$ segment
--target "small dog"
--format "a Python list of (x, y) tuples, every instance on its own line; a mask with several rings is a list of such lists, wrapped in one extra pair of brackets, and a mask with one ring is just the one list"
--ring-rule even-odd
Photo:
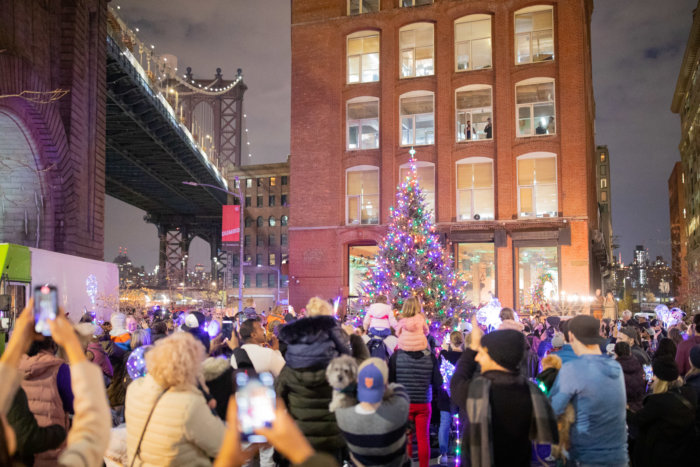
[(568, 451), (570, 448), (570, 430), (575, 421), (576, 417), (574, 408), (572, 404), (567, 404), (565, 411), (558, 419), (557, 422), (559, 434), (559, 445), (552, 445), (552, 451), (551, 455), (556, 458), (566, 462), (568, 457)]
[(329, 411), (333, 412), (338, 408), (348, 407), (357, 404), (356, 393), (358, 364), (355, 359), (347, 355), (343, 355), (332, 360), (329, 364), (326, 370), (326, 378), (329, 384), (333, 389), (332, 399), (329, 405)]

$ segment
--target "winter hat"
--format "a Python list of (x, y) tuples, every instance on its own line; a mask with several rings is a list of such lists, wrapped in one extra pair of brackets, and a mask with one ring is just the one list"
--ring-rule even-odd
[(600, 337), (599, 332), (600, 322), (592, 316), (586, 315), (578, 315), (568, 320), (566, 329), (573, 334), (575, 338), (585, 345), (598, 345), (605, 340)]
[(558, 349), (563, 347), (565, 343), (564, 335), (561, 333), (556, 333), (551, 342), (552, 343), (552, 347)]
[(700, 345), (695, 345), (695, 346), (691, 348), (689, 355), (690, 355), (690, 361), (693, 367), (700, 369)]
[(498, 330), (490, 333), (482, 337), (481, 342), (482, 347), (486, 347), (487, 353), (496, 363), (509, 370), (516, 373), (524, 355), (525, 343), (525, 339), (522, 333), (512, 330)]
[(126, 315), (119, 312), (117, 312), (112, 314), (110, 318), (110, 322), (112, 326), (112, 330), (110, 332), (110, 336), (119, 336), (128, 332), (126, 328)]
[(382, 360), (376, 357), (365, 360), (358, 368), (358, 377), (357, 398), (359, 402), (376, 403), (381, 401), (383, 397), (386, 384), (388, 380), (388, 369), (386, 363)]
[(194, 311), (196, 312), (189, 313), (185, 318), (185, 322), (183, 326), (182, 325), (182, 330), (187, 331), (191, 331), (199, 329), (205, 322), (205, 318), (202, 312)]
[(661, 380), (671, 382), (677, 380), (679, 376), (679, 371), (677, 365), (673, 359), (667, 356), (655, 358), (652, 362), (652, 369), (655, 376)]
[(637, 331), (631, 326), (626, 326), (621, 328), (619, 332), (625, 335), (636, 342), (637, 336)]
[(552, 327), (557, 329), (561, 321), (561, 318), (557, 316), (550, 316), (546, 318), (547, 323)]

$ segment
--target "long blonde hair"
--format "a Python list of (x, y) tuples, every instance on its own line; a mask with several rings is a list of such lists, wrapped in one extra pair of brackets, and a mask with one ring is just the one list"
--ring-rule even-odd
[(679, 387), (682, 385), (682, 381), (680, 377), (674, 381), (668, 381), (662, 380), (656, 377), (652, 384), (652, 390), (653, 394), (660, 394), (668, 392), (671, 389)]
[(422, 307), (420, 301), (417, 297), (411, 297), (407, 299), (403, 303), (401, 318), (409, 318), (422, 313)]

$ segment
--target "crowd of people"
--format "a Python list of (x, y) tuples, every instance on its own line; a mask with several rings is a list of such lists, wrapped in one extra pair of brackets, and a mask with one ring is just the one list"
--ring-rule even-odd
[[(479, 322), (476, 314), (466, 319), (430, 320), (417, 297), (407, 298), (396, 311), (386, 297), (379, 296), (360, 319), (338, 320), (331, 303), (315, 296), (299, 314), (279, 308), (261, 313), (250, 299), (236, 316), (219, 316), (206, 310), (172, 313), (157, 309), (113, 313), (108, 321), (100, 324), (87, 314), (74, 326), (62, 311), (50, 324), (51, 338), (34, 333), (33, 302), (19, 315), (0, 362), (0, 465), (130, 466), (169, 465), (206, 466), (381, 466), (428, 465), (523, 466), (536, 462), (566, 466), (627, 466), (692, 465), (700, 435), (700, 314), (672, 325), (623, 312), (621, 320), (607, 317), (600, 321), (592, 315), (519, 317), (511, 308), (499, 309), (497, 325)], [(252, 408), (240, 395), (245, 381), (259, 380), (274, 396), (268, 419), (249, 433), (241, 420)]]

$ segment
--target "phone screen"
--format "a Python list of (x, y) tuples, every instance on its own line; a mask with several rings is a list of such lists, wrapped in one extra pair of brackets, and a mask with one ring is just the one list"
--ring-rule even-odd
[(233, 332), (233, 321), (229, 320), (223, 320), (222, 323), (222, 333), (223, 337), (230, 340)]
[(643, 365), (643, 367), (645, 375), (646, 380), (650, 383), (652, 382), (653, 378), (653, 372), (652, 365)]
[(57, 291), (56, 287), (51, 285), (37, 286), (34, 290), (34, 309), (35, 331), (45, 336), (51, 336), (48, 322), (56, 319), (58, 302)]
[(243, 373), (238, 373), (237, 377), (238, 389), (236, 393), (236, 400), (238, 407), (238, 417), (239, 427), (243, 440), (252, 443), (263, 443), (267, 441), (265, 437), (254, 433), (257, 428), (270, 427), (275, 418), (276, 398), (275, 392), (272, 387), (273, 377), (268, 373), (262, 373), (259, 378), (249, 377)]

